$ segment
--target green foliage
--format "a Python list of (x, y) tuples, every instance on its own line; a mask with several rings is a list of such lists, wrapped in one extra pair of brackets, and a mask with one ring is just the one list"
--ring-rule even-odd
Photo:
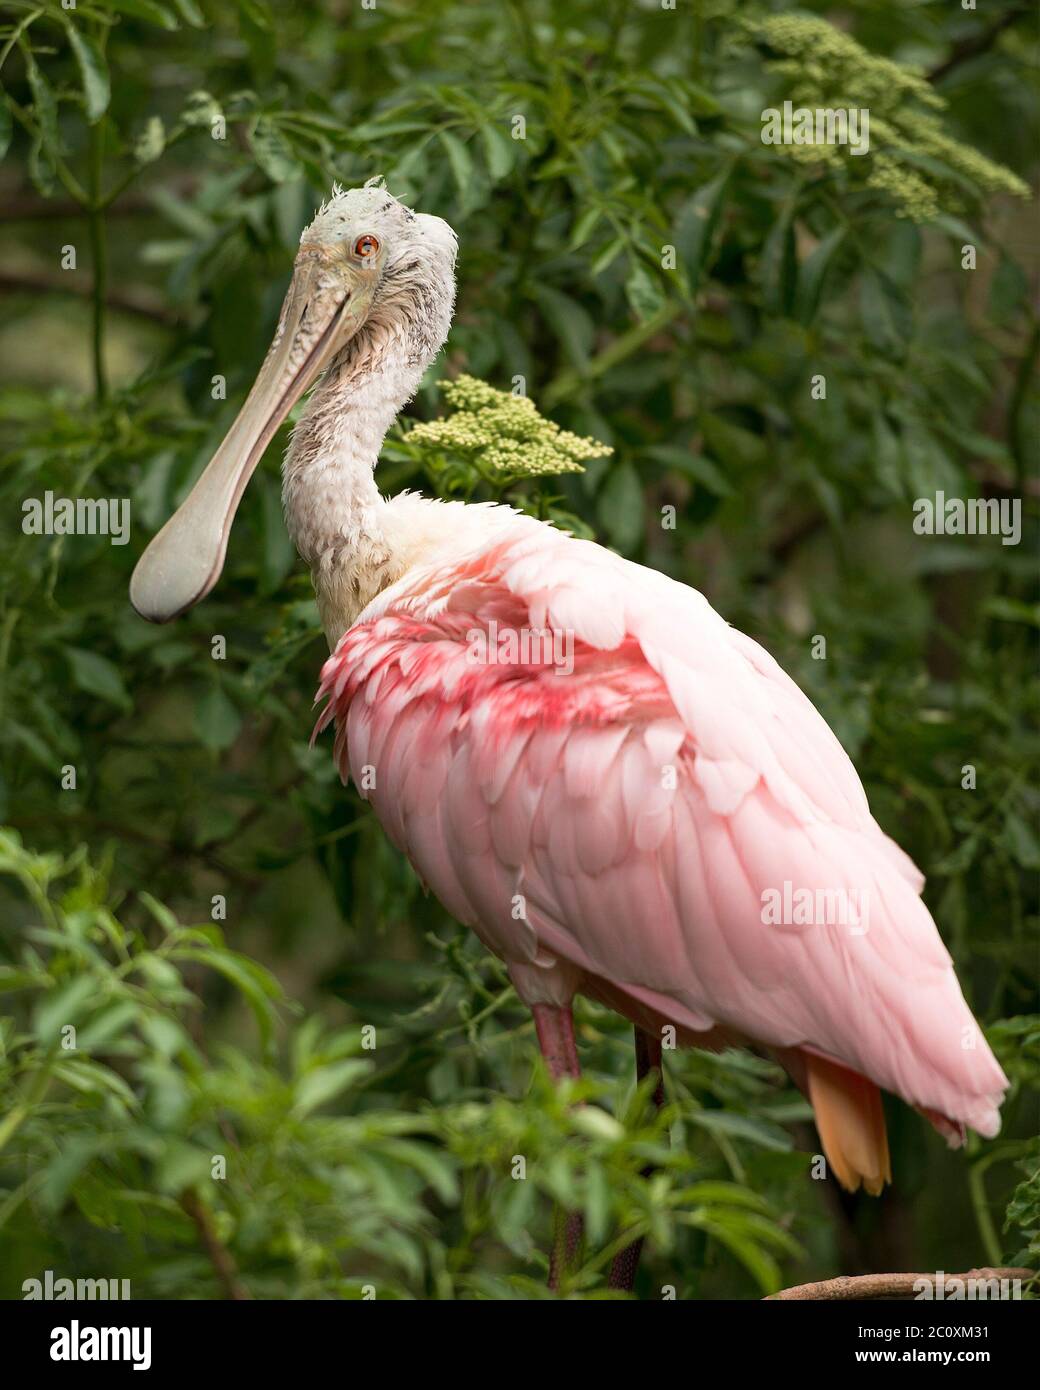
[[(13, 1008), (0, 1033), (0, 1225), (23, 1260), (92, 1271), (92, 1277), (130, 1278), (137, 1296), (199, 1297), (245, 1288), (253, 1297), (358, 1297), (372, 1284), (380, 1297), (540, 1295), (545, 1259), (534, 1240), (552, 1201), (586, 1213), (591, 1251), (569, 1287), (575, 1293), (602, 1290), (611, 1255), (637, 1235), (648, 1234), (665, 1255), (696, 1247), (734, 1257), (767, 1294), (781, 1284), (776, 1255), (800, 1250), (770, 1206), (745, 1183), (719, 1176), (720, 1161), (695, 1143), (696, 1130), (787, 1151), (784, 1131), (686, 1092), (659, 1115), (648, 1106), (648, 1092), (590, 1078), (561, 1092), (542, 1071), (527, 1097), (443, 1098), (454, 1050), (485, 1052), (510, 1040), (496, 1022), (490, 1030), (466, 1010), (457, 1047), (441, 1047), (430, 1090), (437, 1104), (409, 1112), (393, 1104), (387, 1081), (439, 1037), (428, 1032), (445, 996), (394, 1029), (328, 1028), (315, 1016), (287, 1027), (288, 1004), (270, 972), (228, 946), (215, 926), (184, 927), (157, 900), (141, 893), (140, 927), (129, 928), (110, 905), (106, 876), (82, 856), (33, 855), (7, 832), (0, 834), (0, 873), (20, 883), (31, 913), (16, 962), (0, 967), (0, 988)], [(211, 1053), (199, 1020), (199, 974), (221, 976), (253, 1013), (261, 1047), (219, 1046)], [(201, 1226), (231, 1260), (216, 1283), (197, 1238)], [(7, 1259), (1, 1278), (8, 1297), (37, 1266)], [(511, 1002), (501, 987), (485, 1019)], [(648, 1161), (660, 1169), (649, 1186), (640, 1175)], [(769, 1101), (761, 1080), (744, 1093)], [(486, 1262), (488, 1247), (511, 1255)], [(105, 1234), (122, 1238), (117, 1256)]]
[(788, 15), (745, 20), (745, 32), (773, 57), (766, 67), (784, 80), (785, 94), (795, 105), (813, 108), (859, 108), (868, 110), (871, 151), (865, 155), (850, 153), (848, 146), (778, 146), (794, 160), (845, 175), (854, 187), (860, 172), (862, 185), (892, 198), (901, 214), (920, 222), (934, 221), (941, 210), (960, 212), (978, 203), (984, 195), (1002, 192), (1028, 199), (1029, 188), (1019, 176), (948, 134), (937, 114), (947, 106), (920, 69), (871, 54), (855, 39), (821, 19)]
[[(746, 1297), (785, 1282), (886, 1267), (885, 1230), (899, 1229), (918, 1269), (1036, 1258), (1037, 793), (1035, 551), (1038, 323), (1028, 290), (1035, 265), (1018, 181), (1034, 172), (1035, 46), (1018, 9), (880, 4), (809, 15), (705, 1), (668, 11), (584, 0), (348, 7), (144, 0), (41, 0), (0, 17), (4, 312), (0, 328), (0, 817), (14, 828), (2, 851), (16, 887), (0, 898), (5, 1023), (0, 1197), (6, 1292), (42, 1270), (133, 1278), (136, 1291), (186, 1297), (219, 1290), (199, 1226), (208, 1222), (254, 1295), (356, 1297), (366, 1279), (399, 1296), (529, 1297), (541, 1286), (552, 1199), (583, 1208), (594, 1236), (572, 1291), (599, 1294), (610, 1244), (647, 1230), (642, 1292)], [(744, 1054), (668, 1056), (668, 1107), (659, 1120), (631, 1089), (628, 1029), (591, 1003), (578, 1011), (586, 1110), (568, 1109), (532, 1066), (534, 1036), (497, 963), (446, 918), (308, 736), (323, 645), (308, 579), (297, 569), (280, 514), (275, 448), (245, 495), (223, 579), (205, 604), (170, 628), (148, 628), (125, 601), (132, 563), (222, 439), (271, 338), (300, 232), (335, 181), (354, 186), (381, 172), (394, 193), (450, 221), (460, 236), (458, 312), (447, 350), (383, 451), (380, 485), (510, 501), (699, 587), (729, 620), (765, 643), (819, 705), (857, 762), (878, 818), (929, 875), (926, 894), (971, 1000), (1014, 1082), (1000, 1137), (952, 1155), (902, 1106), (889, 1111), (896, 1185), (883, 1202), (834, 1203), (807, 1175), (815, 1141), (804, 1104), (772, 1066)], [(761, 111), (784, 100), (872, 106), (872, 154), (807, 162), (761, 142)], [(1023, 543), (914, 534), (913, 502), (936, 494), (1024, 501)], [(132, 540), (23, 533), (23, 503), (46, 495), (130, 500)], [(457, 434), (485, 410), (459, 376), (523, 388), (541, 414), (509, 397), (486, 439)], [(552, 474), (496, 464), (505, 425), (553, 448)], [(76, 1025), (79, 1053), (62, 1055), (53, 1028)], [(514, 1182), (508, 1165), (522, 1146), (530, 1177)], [(211, 1182), (205, 1164), (227, 1155), (228, 1179)], [(813, 635), (828, 636), (827, 661), (811, 659)], [(605, 442), (576, 458), (572, 436)]]

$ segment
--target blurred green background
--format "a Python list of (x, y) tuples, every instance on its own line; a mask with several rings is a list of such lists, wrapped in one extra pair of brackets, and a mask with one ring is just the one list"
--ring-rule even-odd
[[(539, 1297), (554, 1202), (585, 1211), (589, 1241), (568, 1293), (602, 1294), (611, 1248), (646, 1231), (641, 1296), (751, 1297), (809, 1279), (879, 1270), (951, 1270), (1039, 1258), (1036, 633), (1037, 239), (1025, 184), (1035, 173), (1038, 56), (1026, 7), (916, 2), (808, 6), (567, 0), (267, 4), (267, 0), (87, 0), (4, 4), (0, 4), (0, 527), (0, 822), (0, 1296), (43, 1274), (124, 1278), (143, 1297)], [(806, 1106), (775, 1066), (745, 1054), (667, 1056), (668, 1106), (659, 1118), (634, 1089), (628, 1025), (579, 1001), (579, 1036), (590, 1107), (567, 1109), (544, 1080), (529, 1019), (495, 962), (423, 892), (359, 799), (337, 783), (327, 742), (307, 748), (323, 644), (308, 584), (283, 531), (278, 472), (284, 429), (244, 500), (223, 579), (207, 602), (171, 628), (148, 628), (127, 604), (134, 559), (214, 451), (267, 349), (301, 230), (336, 180), (349, 187), (380, 173), (397, 196), (449, 220), (460, 235), (458, 314), (450, 341), (409, 415), (441, 414), (437, 377), (467, 372), (507, 389), (518, 374), (545, 415), (614, 446), (580, 476), (495, 485), (464, 460), (447, 469), (397, 433), (385, 447), (381, 485), (505, 497), (699, 587), (726, 618), (764, 643), (818, 704), (857, 763), (878, 819), (928, 874), (926, 898), (1012, 1084), (1002, 1136), (955, 1154), (901, 1103), (888, 1104), (895, 1184), (877, 1201), (808, 1178), (817, 1143)], [(761, 111), (783, 102), (871, 109), (870, 155), (763, 145)], [(913, 500), (946, 495), (1023, 500), (1023, 541), (913, 534)], [(23, 501), (55, 495), (131, 499), (131, 541), (22, 534)]]

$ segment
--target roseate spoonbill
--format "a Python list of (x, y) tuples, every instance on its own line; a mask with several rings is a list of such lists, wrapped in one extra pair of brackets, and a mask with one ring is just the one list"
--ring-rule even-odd
[[(454, 300), (455, 233), (441, 218), (413, 213), (378, 186), (335, 192), (304, 233), (274, 340), (244, 406), (192, 492), (147, 548), (132, 577), (131, 602), (144, 618), (166, 622), (199, 601), (219, 579), (236, 505), (261, 455), (295, 402), (318, 381), (284, 459), (284, 503), (290, 535), (311, 571), (331, 655), (321, 672), (322, 728), (336, 720), (335, 757), (441, 903), (505, 961), (519, 996), (532, 1009), (540, 1048), (554, 1077), (578, 1074), (571, 999), (582, 991), (635, 1023), (641, 1072), (659, 1066), (662, 1028), (693, 1047), (751, 1044), (776, 1056), (811, 1102), (829, 1166), (844, 1187), (878, 1193), (891, 1175), (879, 1086), (912, 1104), (954, 1145), (969, 1127), (993, 1136), (1007, 1082), (965, 1003), (945, 947), (921, 896), (922, 874), (873, 819), (852, 762), (811, 702), (757, 643), (729, 626), (697, 591), (502, 505), (450, 503), (409, 493), (384, 500), (373, 478), (382, 438), (448, 336)], [(474, 661), (472, 637), (493, 630), (562, 634), (572, 648), (568, 674), (534, 660)], [(612, 1282), (630, 1287), (636, 1252), (616, 1261)], [(573, 1220), (564, 1247), (580, 1235)]]

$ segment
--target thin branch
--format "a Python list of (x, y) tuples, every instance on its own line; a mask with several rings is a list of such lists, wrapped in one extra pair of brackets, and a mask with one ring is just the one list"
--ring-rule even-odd
[[(13, 270), (0, 270), (0, 292), (6, 291), (11, 293), (34, 292), (66, 294), (93, 301), (94, 296), (93, 282), (82, 282), (66, 272), (57, 274), (35, 269)], [(120, 288), (109, 286), (104, 299), (110, 308), (143, 317), (167, 327), (175, 327), (181, 323), (180, 314), (165, 305), (161, 298), (145, 289), (130, 287)]]
[[(5, 224), (18, 222), (82, 217), (82, 206), (72, 198), (46, 198), (26, 192), (5, 195), (0, 213), (0, 222)], [(156, 213), (155, 205), (148, 196), (138, 192), (121, 197), (111, 209), (110, 216), (131, 216)]]
[(1014, 1267), (993, 1268), (985, 1267), (959, 1274), (915, 1273), (883, 1273), (852, 1277), (848, 1276), (789, 1288), (770, 1296), (768, 1300), (821, 1301), (848, 1300), (914, 1299), (919, 1296), (921, 1280), (930, 1285), (934, 1296), (936, 1284), (942, 1279), (947, 1290), (953, 1281), (1020, 1280), (1025, 1284), (1036, 1278), (1039, 1271), (1026, 1268)]
[(554, 407), (639, 350), (644, 344), (670, 324), (675, 318), (688, 309), (689, 305), (677, 300), (669, 300), (651, 316), (621, 335), (587, 364), (584, 370), (567, 370), (541, 392), (541, 399), (546, 408)]
[(1004, 31), (1027, 12), (1024, 8), (1007, 12), (980, 33), (972, 37), (960, 41), (954, 44), (948, 57), (927, 75), (930, 82), (937, 82), (963, 63), (988, 51)]
[[(968, 1183), (971, 1203), (983, 1250), (989, 1259), (999, 1261), (1002, 1244), (994, 1224), (985, 1188), (985, 1165), (976, 1160), (968, 1164)], [(968, 1153), (975, 1157), (980, 1146), (976, 1135), (970, 1135)]]
[[(250, 872), (229, 864), (205, 846), (198, 847), (153, 836), (129, 824), (92, 817), (88, 823), (77, 822), (77, 828), (87, 835), (110, 835), (122, 840), (132, 840), (148, 847), (167, 860), (172, 856), (176, 859), (197, 859), (215, 871), (251, 890), (257, 881)], [(10, 815), (5, 821), (10, 827), (30, 830), (39, 826), (53, 827), (53, 817)], [(136, 896), (136, 890), (130, 890), (130, 896)]]
[(91, 125), (89, 131), (90, 205), (87, 210), (88, 224), (93, 266), (92, 317), (92, 352), (96, 399), (99, 404), (106, 399), (108, 392), (104, 355), (108, 276), (107, 232), (104, 215), (100, 203), (104, 148), (104, 119)]
[[(85, 208), (89, 200), (87, 194), (66, 163), (57, 153), (52, 151), (51, 156), (55, 172), (68, 193), (81, 208)], [(5, 100), (12, 113), (33, 139), (41, 138), (39, 128), (28, 112), (7, 92)]]
[(1019, 487), (1028, 487), (1025, 476), (1027, 465), (1027, 452), (1023, 414), (1027, 393), (1035, 371), (1040, 350), (1040, 322), (1034, 322), (1028, 343), (1018, 368), (1008, 408), (1008, 431), (1010, 448), (1015, 462), (1016, 478)]
[(212, 838), (202, 843), (199, 847), (200, 852), (210, 852), (222, 847), (230, 841), (239, 839), (240, 835), (271, 809), (272, 804), (279, 805), (287, 795), (306, 780), (301, 772), (287, 779), (270, 794), (270, 800), (257, 801), (236, 823), (230, 831)]
[(194, 1191), (190, 1189), (181, 1194), (179, 1201), (182, 1208), (194, 1223), (226, 1298), (235, 1301), (248, 1301), (252, 1297), (239, 1280), (236, 1263), (230, 1253), (217, 1236), (208, 1211)]
[(2, 68), (12, 50), (19, 42), (23, 33), (39, 18), (43, 16), (44, 12), (43, 8), (37, 8), (30, 11), (13, 30), (0, 54), (0, 70)]
[(690, 314), (694, 319), (702, 308), (714, 313), (722, 313), (729, 307), (730, 299), (717, 293), (709, 292), (698, 296), (696, 305), (677, 299), (668, 300), (650, 317), (636, 324), (616, 338), (581, 369), (568, 369), (540, 391), (540, 402), (550, 409), (577, 393), (639, 350), (659, 333), (663, 332), (674, 320), (684, 314)]

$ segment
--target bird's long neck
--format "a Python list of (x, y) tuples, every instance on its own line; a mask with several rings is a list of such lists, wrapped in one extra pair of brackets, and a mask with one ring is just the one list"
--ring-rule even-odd
[(401, 572), (386, 517), (386, 506), (374, 481), (374, 470), (385, 434), (420, 382), (425, 363), (417, 358), (404, 334), (376, 329), (351, 343), (333, 363), (314, 392), (295, 430), (283, 467), (283, 500), (289, 533), (302, 558), (309, 563), (326, 631), (337, 636), (351, 623), (364, 605)]
[(369, 342), (351, 344), (332, 364), (312, 394), (305, 411), (295, 428), (283, 467), (283, 499), (289, 532), (302, 558), (313, 566), (328, 549), (344, 550), (380, 509), (381, 500), (373, 474), (383, 440), (396, 415), (417, 386), (417, 372), (404, 372), (405, 345), (398, 339), (382, 341), (378, 350)]

